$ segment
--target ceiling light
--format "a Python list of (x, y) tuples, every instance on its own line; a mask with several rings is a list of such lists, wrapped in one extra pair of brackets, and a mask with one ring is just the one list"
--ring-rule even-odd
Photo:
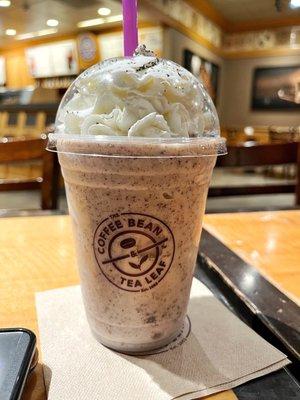
[(106, 7), (102, 7), (98, 9), (98, 14), (101, 16), (107, 16), (111, 14), (111, 9)]
[(59, 22), (58, 20), (54, 19), (48, 19), (46, 23), (48, 26), (53, 27), (58, 26)]
[(22, 34), (20, 34), (15, 38), (18, 40), (23, 40), (32, 38), (36, 36), (34, 32), (30, 33)]
[(95, 19), (87, 20), (78, 22), (77, 25), (77, 27), (82, 28), (93, 26), (100, 25), (104, 23), (105, 22), (103, 18), (97, 18)]
[(290, 8), (299, 8), (300, 6), (300, 0), (290, 0)]
[(5, 34), (9, 36), (13, 36), (16, 35), (16, 30), (14, 29), (6, 29), (5, 32)]
[(58, 32), (58, 29), (52, 28), (48, 29), (46, 29), (40, 30), (36, 32), (37, 36), (43, 36), (56, 33)]
[(31, 32), (23, 34), (18, 35), (16, 38), (18, 40), (23, 40), (32, 38), (42, 36), (53, 34), (58, 32), (58, 29), (52, 28), (51, 29), (47, 29), (41, 30), (35, 32)]
[(103, 18), (98, 18), (89, 20), (81, 21), (77, 23), (77, 27), (82, 28), (84, 28), (92, 26), (100, 25), (105, 23), (109, 23), (122, 21), (123, 18), (121, 14), (119, 15), (111, 16)]
[(123, 17), (122, 14), (118, 15), (112, 16), (105, 18), (105, 22), (109, 23), (113, 22), (117, 22), (122, 21)]
[(9, 0), (0, 0), (0, 7), (9, 7), (11, 5), (11, 1)]

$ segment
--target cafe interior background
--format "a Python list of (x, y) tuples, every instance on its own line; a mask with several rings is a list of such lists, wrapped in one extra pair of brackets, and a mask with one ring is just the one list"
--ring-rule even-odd
[[(207, 204), (207, 212), (295, 208), (300, 202), (299, 176), (297, 179), (300, 161), (296, 143), (300, 138), (300, 0), (139, 0), (139, 41), (160, 56), (170, 59), (184, 66), (201, 79), (214, 102), (219, 115), (222, 134), (227, 139), (228, 155), (219, 159), (213, 176)], [(121, 2), (112, 0), (0, 0), (0, 208), (3, 215), (35, 209), (51, 209), (66, 213), (67, 209), (63, 185), (55, 155), (46, 155), (35, 139), (39, 139), (44, 148), (47, 134), (52, 130), (58, 105), (65, 91), (80, 72), (92, 65), (107, 58), (121, 56), (123, 50)]]

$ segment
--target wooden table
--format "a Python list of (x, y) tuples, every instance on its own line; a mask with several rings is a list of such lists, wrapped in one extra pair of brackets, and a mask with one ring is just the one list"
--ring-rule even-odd
[[(31, 329), (38, 335), (34, 296), (35, 292), (77, 284), (79, 280), (75, 265), (75, 255), (69, 216), (36, 216), (34, 217), (10, 218), (0, 218), (0, 251), (1, 269), (0, 292), (0, 327), (22, 326)], [(291, 296), (297, 295), (293, 284), (287, 287), (288, 277), (288, 271), (293, 271), (293, 278), (289, 279), (293, 283), (297, 271), (290, 268), (294, 262), (295, 252), (299, 253), (299, 241), (297, 229), (299, 222), (300, 212), (284, 212), (280, 213), (265, 213), (209, 215), (205, 219), (205, 227), (216, 235), (230, 247), (267, 274), (276, 273), (274, 260), (281, 260), (277, 264), (287, 266), (284, 279), (280, 280), (281, 274), (274, 275), (272, 279), (276, 280)], [(268, 399), (270, 388), (277, 384), (285, 388), (287, 376), (286, 371), (279, 372), (246, 384), (236, 389), (208, 397), (209, 399), (220, 400), (252, 399), (253, 393), (267, 393), (265, 398), (263, 394), (259, 399)], [(46, 397), (41, 365), (40, 363), (34, 373), (30, 376), (25, 389), (23, 400), (44, 400)], [(207, 241), (208, 232), (203, 232), (202, 249), (209, 254), (224, 259), (223, 250), (229, 251), (228, 247), (216, 247), (215, 238)], [(199, 263), (197, 269), (198, 277), (205, 277)]]
[[(0, 219), (0, 258), (1, 262), (0, 299), (0, 327), (14, 327), (19, 326), (26, 327), (34, 331), (38, 338), (38, 330), (35, 306), (35, 293), (41, 291), (77, 284), (79, 280), (75, 265), (75, 259), (70, 220), (68, 216), (38, 216), (34, 217), (6, 218)], [(46, 397), (41, 363), (30, 377), (26, 386), (23, 400), (44, 400)], [(208, 399), (221, 400), (234, 400), (238, 399), (232, 391), (228, 391), (212, 396)]]
[(205, 218), (204, 227), (201, 239), (198, 263), (198, 276), (214, 293), (218, 297), (243, 319), (260, 335), (287, 354), (292, 363), (289, 368), (297, 377), (300, 360), (300, 324), (299, 301), (300, 269), (299, 261), (300, 257), (300, 211), (260, 212), (207, 215)]
[[(38, 338), (38, 331), (35, 306), (35, 292), (71, 285), (77, 284), (79, 280), (75, 266), (74, 246), (71, 239), (72, 235), (69, 218), (65, 216), (47, 216), (45, 217), (34, 217), (6, 218), (0, 219), (0, 251), (1, 269), (0, 292), (0, 306), (1, 310), (0, 327), (15, 327), (19, 326), (28, 328), (35, 332)], [(29, 379), (24, 399), (37, 400), (42, 400), (46, 399), (41, 363)]]
[(298, 303), (300, 299), (300, 211), (281, 211), (276, 212), (259, 212), (227, 214), (214, 214), (206, 215), (204, 225), (205, 229), (216, 237), (229, 248), (250, 264), (256, 268), (269, 280), (289, 297)]

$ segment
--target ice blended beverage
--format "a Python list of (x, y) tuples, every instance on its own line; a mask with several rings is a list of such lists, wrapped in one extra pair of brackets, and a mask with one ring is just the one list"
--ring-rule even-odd
[(51, 135), (49, 146), (57, 149), (66, 187), (69, 210), (72, 217), (82, 292), (87, 318), (92, 332), (99, 341), (110, 348), (127, 353), (138, 353), (158, 348), (170, 342), (178, 333), (182, 327), (186, 312), (198, 249), (208, 188), (217, 155), (225, 151), (224, 141), (220, 138), (218, 119), (212, 102), (199, 81), (182, 67), (170, 61), (156, 58), (154, 54), (141, 46), (133, 57), (107, 60), (89, 69), (79, 76), (67, 92), (58, 111), (55, 133)]

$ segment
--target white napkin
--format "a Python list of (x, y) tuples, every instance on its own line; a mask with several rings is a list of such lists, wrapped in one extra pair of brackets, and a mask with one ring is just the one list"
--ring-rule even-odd
[(108, 349), (98, 343), (90, 333), (83, 307), (79, 286), (70, 287), (37, 293), (36, 299), (44, 372), (49, 400), (126, 400), (151, 400), (192, 399), (235, 387), (254, 378), (267, 374), (280, 368), (289, 363), (285, 355), (264, 340), (222, 305), (202, 283), (194, 278), (188, 314), (192, 325), (191, 333), (183, 344), (169, 351), (153, 355), (136, 357), (123, 355)]

